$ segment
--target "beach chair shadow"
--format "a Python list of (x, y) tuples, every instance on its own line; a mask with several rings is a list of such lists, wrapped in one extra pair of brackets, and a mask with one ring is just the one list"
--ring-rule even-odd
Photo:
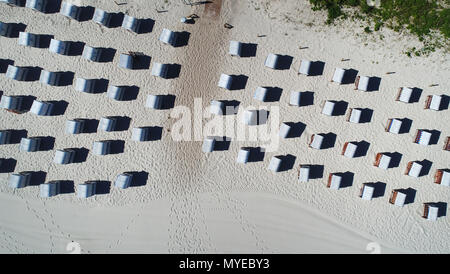
[(9, 144), (18, 144), (20, 143), (22, 138), (26, 138), (27, 136), (27, 130), (12, 130), (11, 135), (9, 142)]
[(42, 151), (46, 151), (53, 150), (55, 142), (55, 138), (51, 136), (46, 136), (44, 137), (38, 137), (41, 139), (40, 148), (39, 150)]
[(247, 82), (249, 77), (244, 75), (233, 75), (232, 78), (232, 83), (230, 89), (231, 90), (236, 90), (245, 89)]
[(224, 108), (222, 111), (221, 115), (234, 115), (238, 113), (240, 102), (236, 100), (221, 100), (219, 101), (224, 103)]
[(141, 22), (139, 28), (136, 33), (139, 34), (143, 34), (152, 32), (155, 22), (155, 20), (149, 18), (147, 19), (141, 19)]
[(113, 140), (111, 144), (111, 149), (110, 154), (119, 154), (124, 152), (124, 146), (125, 142), (122, 140)]
[(22, 99), (22, 103), (20, 111), (22, 112), (26, 112), (30, 110), (33, 103), (36, 98), (35, 96), (31, 96), (28, 95), (24, 96), (20, 96)]
[(30, 67), (22, 67), (27, 69), (27, 74), (24, 80), (23, 81), (29, 82), (33, 81), (37, 81), (39, 80), (42, 69), (43, 68), (38, 67), (34, 67), (28, 66)]
[(45, 183), (47, 173), (43, 171), (36, 171), (32, 173), (29, 186), (38, 186), (41, 184)]
[(436, 130), (430, 130), (431, 134), (430, 143), (430, 145), (437, 144), (440, 138), (441, 132), (442, 131)]
[(0, 59), (0, 73), (6, 73), (7, 69), (9, 65), (13, 65), (14, 64), (14, 60), (8, 59)]
[(216, 139), (215, 140), (214, 151), (225, 151), (229, 150), (230, 145), (231, 141), (231, 138), (224, 136), (218, 136), (214, 138)]
[(404, 189), (403, 192), (404, 193), (406, 194), (405, 203), (405, 205), (414, 203), (416, 195), (416, 190), (412, 188), (407, 188), (409, 189)]
[(355, 82), (357, 75), (360, 72), (354, 69), (349, 69), (347, 70), (346, 70), (343, 77), (341, 85), (342, 84), (353, 84)]
[(256, 56), (257, 46), (259, 45), (252, 43), (243, 43), (242, 46), (241, 50), (241, 54), (240, 57), (248, 58), (249, 57), (254, 57)]
[(287, 171), (293, 168), (294, 164), (295, 164), (296, 156), (289, 154), (285, 155), (281, 155), (279, 156), (281, 159), (281, 163), (279, 167), (279, 172)]
[(115, 118), (117, 119), (116, 126), (114, 131), (124, 131), (128, 130), (131, 122), (131, 118), (126, 116), (113, 116), (110, 118)]
[(133, 86), (129, 86), (127, 87), (123, 97), (120, 101), (131, 101), (137, 99), (137, 98), (139, 91), (139, 87), (134, 85)]
[(397, 152), (392, 152), (394, 153), (383, 153), (391, 157), (391, 160), (389, 164), (388, 168), (394, 168), (398, 167), (401, 161), (403, 155), (401, 153)]
[(367, 92), (369, 92), (378, 91), (380, 86), (381, 80), (381, 78), (379, 77), (373, 76), (369, 78), (369, 80), (367, 88)]
[(441, 103), (439, 107), (439, 110), (447, 110), (449, 106), (450, 100), (450, 96), (444, 95), (442, 95), (442, 99)]
[(340, 100), (342, 101), (335, 101), (335, 106), (332, 113), (332, 116), (340, 116), (345, 115), (346, 112), (348, 107), (348, 102), (344, 101)]
[(291, 128), (286, 138), (296, 138), (301, 136), (304, 131), (307, 125), (301, 122), (285, 122), (285, 124), (287, 124)]
[(363, 157), (367, 155), (368, 150), (371, 144), (365, 141), (361, 141), (357, 143), (357, 148), (354, 157)]
[(67, 56), (77, 56), (82, 55), (82, 53), (84, 49), (85, 44), (84, 42), (76, 41), (70, 41), (70, 48), (68, 53)]
[(312, 179), (318, 179), (323, 178), (324, 170), (324, 165), (310, 165), (310, 171), (309, 178)]
[(133, 67), (130, 69), (137, 70), (144, 70), (149, 69), (151, 60), (151, 57), (147, 55), (143, 54), (139, 54), (134, 57), (135, 61), (133, 64)]
[(361, 115), (359, 123), (369, 123), (371, 121), (373, 114), (373, 110), (368, 108), (363, 108), (365, 109), (362, 109)]
[(278, 60), (276, 65), (276, 69), (279, 70), (286, 70), (290, 69), (291, 65), (293, 61), (293, 57), (288, 55), (279, 55)]
[(51, 14), (58, 13), (60, 11), (61, 5), (62, 0), (50, 0), (46, 3), (48, 3), (45, 9), (41, 10), (41, 12), (47, 14)]
[(420, 172), (419, 177), (425, 176), (428, 175), (431, 169), (431, 167), (433, 163), (430, 161), (426, 159), (423, 160), (419, 162), (422, 166), (422, 168)]
[(110, 28), (114, 28), (121, 27), (124, 17), (124, 13), (120, 12), (118, 13), (111, 13), (111, 19), (107, 25), (105, 25), (105, 27)]
[(171, 109), (174, 107), (176, 96), (174, 95), (168, 94), (170, 95), (164, 95), (161, 108), (162, 110)]
[(419, 102), (419, 100), (421, 96), (423, 90), (419, 88), (415, 87), (413, 88), (412, 89), (411, 96), (409, 100), (409, 103), (415, 103)]
[(334, 147), (336, 141), (337, 135), (333, 133), (328, 133), (323, 135), (324, 138), (321, 146), (320, 149), (326, 149)]
[(49, 48), (51, 39), (55, 38), (54, 37), (54, 35), (46, 35), (43, 34), (39, 35), (39, 43), (38, 48)]
[(60, 190), (59, 194), (68, 194), (75, 193), (74, 181), (68, 180), (61, 180), (60, 183)]
[(103, 63), (112, 62), (116, 53), (116, 49), (112, 48), (103, 48), (101, 55), (101, 57), (97, 62)]
[(0, 173), (10, 173), (14, 172), (17, 162), (18, 161), (12, 158), (8, 158), (6, 159), (2, 159), (0, 169)]
[(149, 141), (157, 141), (162, 139), (162, 134), (163, 128), (158, 126), (152, 126), (154, 127), (149, 127), (150, 131), (150, 136), (148, 140)]
[(184, 32), (176, 32), (177, 38), (174, 44), (173, 43), (173, 47), (183, 47), (188, 45), (188, 42), (190, 37), (190, 33), (186, 31), (182, 31)]
[(447, 212), (447, 203), (445, 202), (438, 202), (433, 204), (438, 207), (438, 217), (445, 217)]
[(181, 65), (179, 64), (169, 64), (168, 67), (167, 75), (163, 78), (167, 79), (171, 79), (178, 78), (180, 74), (181, 69)]
[(263, 148), (259, 147), (248, 147), (249, 150), (250, 148), (250, 156), (249, 154), (248, 162), (259, 162), (264, 160), (265, 152), (265, 151)]
[(111, 182), (109, 181), (96, 181), (95, 194), (96, 195), (100, 195), (109, 194), (110, 192), (111, 186)]
[(311, 61), (310, 73), (309, 71), (309, 76), (318, 76), (323, 75), (324, 68), (325, 64), (323, 61), (313, 61), (312, 63)]
[(54, 104), (53, 110), (50, 116), (57, 116), (64, 115), (65, 112), (67, 108), (69, 103), (66, 101), (63, 100), (59, 101), (48, 101)]
[(66, 72), (61, 72), (60, 80), (59, 81), (55, 86), (68, 86), (73, 84), (74, 74), (74, 72), (68, 71), (64, 71)]
[(353, 184), (354, 177), (354, 173), (352, 172), (346, 171), (348, 172), (340, 173), (336, 173), (336, 175), (338, 175), (342, 176), (342, 179), (340, 187), (342, 188), (351, 187)]
[(85, 123), (83, 133), (96, 133), (98, 128), (99, 120), (95, 119), (81, 119), (86, 122)]
[(108, 85), (110, 80), (102, 78), (100, 79), (96, 79), (95, 84), (95, 89), (92, 93), (92, 94), (96, 94), (105, 93), (107, 90)]
[[(306, 106), (313, 105), (314, 103), (314, 92), (308, 91), (306, 91), (301, 93), (301, 98), (299, 106)], [(345, 114), (345, 111), (344, 112)]]
[(70, 148), (75, 151), (74, 163), (82, 163), (86, 161), (89, 151), (89, 150), (83, 147), (79, 148)]
[(74, 20), (76, 20), (80, 22), (88, 21), (92, 19), (95, 12), (95, 7), (91, 6), (82, 6), (84, 7), (80, 7), (80, 13), (79, 17)]
[(280, 100), (282, 93), (282, 89), (278, 87), (263, 87), (268, 89), (266, 96), (264, 100), (264, 102), (276, 102)]
[(12, 29), (11, 33), (7, 36), (5, 37), (12, 38), (18, 38), (19, 36), (19, 32), (24, 32), (27, 26), (28, 25), (26, 25), (22, 23), (10, 23)]
[(386, 187), (387, 184), (382, 182), (378, 182), (370, 184), (374, 187), (373, 198), (383, 197), (385, 193)]
[(399, 131), (399, 134), (409, 133), (410, 130), (412, 125), (412, 120), (407, 118), (404, 118), (399, 120), (403, 121), (402, 122), (402, 124)]
[(149, 174), (149, 173), (145, 171), (141, 171), (139, 172), (128, 172), (126, 173), (130, 173), (133, 175), (132, 180), (130, 184), (130, 187), (135, 187), (146, 186)]

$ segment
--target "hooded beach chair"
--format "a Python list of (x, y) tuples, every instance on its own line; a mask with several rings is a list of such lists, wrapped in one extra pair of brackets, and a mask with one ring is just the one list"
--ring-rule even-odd
[(98, 8), (95, 8), (95, 11), (92, 20), (96, 23), (105, 27), (110, 28), (112, 22), (117, 14), (118, 13), (110, 13)]
[(385, 126), (385, 131), (397, 134), (401, 133), (400, 132), (402, 127), (403, 121), (400, 119), (392, 118), (394, 119), (388, 119), (387, 124), (386, 128)]
[(311, 140), (309, 144), (309, 147), (320, 150), (322, 148), (324, 140), (325, 140), (325, 134), (321, 134), (323, 133), (319, 134), (314, 134), (311, 136)]
[(337, 189), (336, 190), (340, 188), (343, 180), (343, 176), (340, 174), (334, 173), (330, 173), (329, 176), (327, 184), (327, 188), (333, 189)]
[(407, 164), (406, 172), (405, 170), (405, 175), (408, 175), (412, 177), (418, 178), (421, 174), (423, 169), (424, 169), (424, 165), (421, 163), (417, 161), (412, 161)]
[(311, 73), (312, 66), (313, 62), (308, 60), (301, 60), (300, 68), (299, 69), (298, 74), (303, 74), (307, 76), (309, 76)]
[(32, 72), (32, 68), (28, 67), (21, 67), (10, 65), (8, 65), (6, 73), (6, 77), (10, 78), (14, 80), (21, 81), (25, 81), (29, 78), (28, 77)]
[(126, 188), (130, 187), (131, 183), (133, 179), (133, 174), (129, 173), (122, 173), (117, 176), (115, 181), (114, 183), (115, 187), (122, 189), (126, 189)]
[(53, 162), (57, 164), (63, 164), (61, 165), (69, 164), (73, 163), (75, 161), (76, 151), (72, 149), (56, 149), (54, 157)]
[(237, 162), (237, 163), (241, 163), (245, 164), (249, 162), (250, 157), (251, 153), (251, 148), (247, 147), (241, 147), (238, 153)]
[(422, 217), (428, 220), (435, 221), (436, 221), (439, 215), (439, 207), (434, 203), (426, 203), (422, 204), (424, 205), (423, 213)]
[(347, 71), (346, 69), (338, 68), (336, 68), (333, 75), (332, 81), (337, 83), (342, 84), (344, 82), (344, 78)]
[(148, 108), (157, 109), (162, 109), (164, 104), (164, 100), (165, 96), (163, 95), (148, 95), (145, 106)]
[(277, 155), (272, 157), (269, 163), (268, 169), (274, 172), (278, 172), (281, 171), (284, 160), (282, 156), (281, 155)]
[(99, 122), (98, 129), (100, 131), (111, 132), (116, 130), (119, 118), (117, 117), (107, 116), (109, 117), (102, 117)]
[(362, 120), (363, 113), (363, 109), (359, 108), (350, 108), (349, 116), (348, 116), (347, 120), (348, 122), (357, 123), (361, 123), (363, 119)]
[(323, 114), (330, 116), (333, 116), (337, 103), (336, 101), (332, 101), (326, 100), (328, 101), (325, 101), (322, 111), (322, 115)]
[(124, 15), (124, 18), (122, 23), (122, 27), (127, 30), (134, 33), (140, 33), (143, 23), (146, 20), (133, 17), (128, 15)]
[(30, 112), (39, 116), (51, 116), (55, 107), (53, 102), (49, 102), (45, 101), (34, 100), (30, 109)]
[(167, 44), (174, 46), (176, 45), (177, 41), (177, 33), (165, 28), (163, 28), (162, 32), (159, 37), (159, 40), (164, 43)]
[(411, 103), (413, 94), (413, 88), (405, 87), (400, 87), (396, 99), (396, 101), (398, 101), (406, 103)]
[(168, 64), (155, 63), (157, 62), (153, 63), (153, 66), (151, 71), (151, 75), (160, 77), (165, 78), (167, 78), (169, 70), (170, 65)]
[(82, 119), (74, 119), (70, 120), (67, 120), (66, 123), (66, 133), (69, 134), (78, 134), (83, 133), (86, 124), (86, 120)]
[[(294, 106), (303, 106), (308, 104), (312, 104), (312, 102), (307, 102), (311, 100), (308, 96), (312, 92), (303, 92), (291, 91), (290, 95), (289, 104), (289, 105)], [(326, 102), (330, 102), (332, 101), (328, 101)]]
[(47, 0), (26, 0), (26, 4), (25, 6), (34, 10), (37, 11), (44, 13), (50, 8), (53, 3), (51, 1)]
[(135, 69), (137, 61), (137, 59), (135, 56), (128, 54), (121, 54), (120, 53), (118, 66), (122, 68), (131, 69)]
[(132, 133), (131, 140), (136, 141), (142, 142), (150, 140), (151, 134), (151, 128), (149, 127), (136, 127), (132, 129)]
[(444, 144), (443, 150), (448, 151), (450, 151), (450, 136), (448, 137), (447, 138)]
[(106, 53), (108, 49), (107, 48), (99, 47), (93, 47), (85, 45), (83, 49), (82, 56), (84, 58), (90, 61), (95, 62), (100, 62), (103, 60)]
[(415, 136), (414, 143), (416, 143), (422, 145), (430, 145), (431, 141), (433, 135), (431, 131), (428, 130), (418, 129)]
[(70, 55), (73, 50), (74, 44), (75, 46), (75, 42), (71, 41), (64, 41), (53, 39), (50, 40), (49, 50), (50, 52), (62, 55)]
[(107, 155), (111, 153), (111, 152), (113, 141), (109, 140), (105, 140), (101, 141), (95, 141), (93, 144), (92, 153), (95, 155)]
[(400, 207), (404, 206), (405, 202), (406, 202), (407, 194), (405, 190), (401, 189), (396, 189), (391, 192), (391, 195), (389, 199), (389, 203), (393, 204)]
[(436, 172), (434, 179), (434, 183), (443, 185), (444, 186), (450, 186), (450, 170), (446, 169), (438, 169)]
[(298, 174), (298, 181), (301, 182), (307, 182), (310, 180), (311, 176), (311, 172), (312, 166), (310, 165), (300, 165), (299, 171)]
[(202, 146), (202, 151), (205, 152), (213, 152), (215, 147), (216, 139), (214, 136), (206, 136), (204, 140)]
[(41, 146), (41, 142), (42, 138), (38, 137), (23, 137), (20, 142), (19, 149), (20, 151), (29, 152), (35, 152), (40, 150)]
[(88, 198), (96, 194), (96, 186), (97, 182), (95, 181), (87, 181), (84, 183), (78, 184), (77, 187), (77, 197), (80, 198)]
[(58, 72), (54, 72), (43, 70), (42, 70), (40, 75), (39, 82), (40, 82), (47, 85), (54, 86), (60, 86), (63, 80), (65, 72), (60, 71)]
[(229, 50), (229, 54), (233, 56), (241, 56), (243, 44), (241, 42), (235, 41), (230, 41)]
[(280, 65), (279, 64), (279, 63), (281, 56), (277, 54), (269, 53), (265, 61), (265, 66), (274, 69), (278, 69)]
[(8, 180), (9, 187), (16, 189), (26, 187), (30, 185), (33, 172), (21, 172), (19, 173), (11, 174)]
[(43, 47), (42, 42), (42, 37), (47, 35), (36, 34), (25, 32), (19, 32), (18, 44), (23, 46), (27, 46), (32, 47), (39, 48)]
[(371, 77), (365, 76), (358, 76), (356, 81), (355, 84), (357, 89), (363, 91), (368, 91), (369, 87), (369, 84)]
[(444, 100), (443, 96), (439, 95), (429, 95), (427, 98), (425, 106), (425, 109), (429, 109), (433, 110), (440, 111)]
[(219, 80), (218, 85), (219, 87), (224, 88), (228, 90), (232, 90), (231, 89), (233, 82), (233, 77), (232, 75), (224, 74), (222, 73)]
[(243, 119), (243, 123), (247, 125), (256, 125), (265, 124), (268, 118), (269, 112), (266, 110), (247, 110), (244, 112)]
[(357, 142), (345, 142), (341, 155), (343, 155), (349, 158), (354, 158), (356, 154), (358, 149), (358, 145)]
[(78, 91), (86, 93), (95, 93), (99, 90), (99, 86), (101, 79), (90, 79), (80, 78), (76, 78), (75, 85), (75, 90)]
[(371, 183), (363, 183), (362, 188), (361, 186), (359, 197), (363, 199), (364, 200), (372, 200), (375, 190), (375, 186)]
[(78, 20), (80, 19), (82, 11), (82, 8), (80, 7), (64, 1), (64, 2), (61, 3), (60, 14), (71, 19)]
[(40, 197), (47, 198), (55, 196), (59, 194), (60, 194), (61, 181), (51, 181), (46, 183), (40, 184)]
[(0, 20), (0, 36), (9, 37), (11, 37), (13, 35), (14, 31), (14, 25), (11, 23), (1, 22)]
[(10, 130), (0, 130), (0, 145), (9, 144), (11, 139), (12, 131)]
[(4, 95), (1, 97), (0, 104), (0, 108), (2, 108), (11, 112), (16, 113), (22, 113), (22, 109), (23, 97), (19, 96), (10, 96)]
[(107, 97), (118, 101), (122, 101), (125, 98), (126, 92), (129, 87), (127, 86), (118, 86), (110, 85), (109, 87), (108, 85), (107, 94), (106, 92)]
[(377, 153), (376, 156), (375, 163), (374, 161), (374, 166), (387, 170), (390, 167), (391, 163), (393, 160), (391, 156), (387, 154), (383, 153)]

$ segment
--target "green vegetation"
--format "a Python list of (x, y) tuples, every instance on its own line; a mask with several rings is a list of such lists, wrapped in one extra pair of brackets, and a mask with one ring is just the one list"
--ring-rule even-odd
[(312, 10), (327, 10), (328, 13), (327, 24), (331, 24), (338, 18), (347, 18), (349, 13), (353, 19), (367, 20), (369, 24), (374, 24), (373, 30), (368, 26), (364, 28), (364, 32), (371, 33), (374, 31), (378, 31), (383, 27), (387, 27), (399, 32), (406, 29), (416, 36), (423, 42), (424, 46), (422, 49), (410, 49), (405, 53), (409, 56), (427, 54), (444, 45), (450, 41), (450, 0), (380, 0), (380, 7), (369, 6), (366, 0), (309, 0), (312, 5)]

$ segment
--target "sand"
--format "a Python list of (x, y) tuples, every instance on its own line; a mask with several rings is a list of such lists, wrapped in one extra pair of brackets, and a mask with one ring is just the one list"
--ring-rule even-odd
[[(14, 60), (18, 66), (38, 66), (51, 71), (73, 71), (76, 77), (109, 79), (109, 84), (139, 86), (137, 100), (116, 102), (101, 94), (84, 94), (75, 91), (73, 86), (52, 87), (36, 82), (17, 82), (0, 75), (1, 91), (6, 95), (32, 95), (41, 100), (65, 100), (69, 104), (63, 116), (42, 117), (29, 113), (18, 115), (4, 111), (0, 117), (1, 129), (26, 129), (29, 136), (51, 136), (55, 138), (54, 150), (31, 153), (19, 152), (17, 145), (1, 145), (0, 157), (17, 159), (15, 171), (45, 171), (47, 180), (71, 180), (75, 186), (88, 180), (113, 181), (120, 172), (140, 170), (149, 174), (145, 186), (119, 190), (112, 185), (108, 193), (81, 200), (72, 192), (47, 199), (40, 198), (37, 185), (15, 190), (7, 186), (8, 173), (0, 173), (0, 202), (3, 209), (0, 214), (0, 253), (68, 253), (65, 246), (72, 241), (80, 243), (82, 253), (237, 253), (370, 253), (366, 245), (374, 241), (380, 245), (382, 253), (449, 253), (449, 219), (446, 215), (433, 222), (421, 218), (422, 202), (448, 202), (450, 189), (432, 183), (436, 168), (449, 168), (450, 153), (441, 150), (448, 131), (449, 110), (436, 112), (423, 109), (426, 95), (448, 94), (449, 56), (440, 50), (428, 57), (410, 58), (401, 53), (405, 48), (419, 43), (413, 36), (382, 30), (383, 41), (364, 34), (359, 22), (336, 26), (324, 26), (325, 13), (313, 13), (306, 1), (223, 1), (220, 10), (201, 5), (190, 7), (179, 1), (131, 1), (120, 7), (110, 1), (76, 1), (77, 5), (90, 5), (107, 10), (156, 20), (151, 33), (135, 35), (121, 28), (106, 29), (91, 21), (77, 22), (56, 14), (42, 14), (26, 8), (17, 8), (1, 5), (2, 21), (24, 23), (28, 32), (54, 35), (57, 40), (83, 41), (90, 46), (115, 48), (117, 52), (112, 63), (92, 63), (78, 56), (54, 55), (47, 50), (19, 46), (15, 38), (0, 37), (1, 58)], [(248, 106), (279, 107), (280, 120), (275, 122), (302, 122), (307, 126), (300, 138), (280, 139), (278, 149), (266, 151), (264, 161), (243, 165), (235, 162), (241, 146), (263, 146), (266, 142), (232, 141), (228, 150), (203, 154), (200, 140), (175, 142), (170, 128), (178, 121), (171, 114), (171, 110), (151, 110), (144, 107), (147, 94), (172, 94), (176, 96), (175, 105), (188, 107), (194, 113), (194, 98), (202, 98), (201, 105), (206, 108), (214, 98), (240, 101), (239, 114)], [(55, 149), (75, 147), (91, 149), (93, 141), (105, 139), (125, 140), (124, 153), (99, 157), (89, 152), (85, 162), (63, 166), (52, 163)], [(169, 80), (150, 76), (150, 70), (125, 70), (117, 66), (119, 54), (137, 50), (152, 57), (151, 62), (181, 64), (180, 77)], [(131, 117), (130, 130), (67, 136), (64, 131), (66, 120), (76, 118), (98, 119), (110, 115)], [(352, 107), (370, 108), (374, 111), (370, 124), (352, 124), (345, 121), (345, 116), (331, 117), (320, 114), (323, 100), (344, 100)], [(360, 75), (381, 77), (380, 90), (372, 92), (355, 91), (352, 85), (339, 85), (330, 81), (336, 67), (357, 69)], [(190, 32), (189, 44), (184, 47), (174, 48), (163, 44), (157, 39), (163, 28)], [(162, 140), (142, 143), (131, 142), (131, 127), (162, 126)], [(227, 91), (216, 86), (221, 73), (243, 74), (249, 77), (244, 90)], [(400, 208), (387, 203), (392, 189), (410, 187), (416, 190), (415, 202)], [(385, 171), (372, 166), (377, 152), (397, 152), (403, 154), (399, 167)], [(228, 55), (229, 40), (258, 44), (255, 58), (238, 58)], [(335, 147), (319, 151), (308, 148), (308, 140), (312, 134), (330, 132), (337, 135)], [(277, 71), (264, 67), (264, 61), (269, 52), (294, 56), (290, 70)], [(299, 164), (324, 165), (323, 178), (300, 184), (296, 178)], [(326, 189), (326, 182), (329, 172), (354, 172), (352, 186), (337, 190)], [(262, 103), (253, 99), (255, 87), (268, 85), (283, 88), (279, 102)], [(350, 159), (340, 155), (345, 141), (363, 141), (371, 143), (365, 157)], [(324, 75), (311, 77), (296, 75), (301, 59), (325, 61)], [(276, 174), (267, 169), (271, 156), (290, 154), (296, 156), (294, 168)], [(386, 184), (384, 195), (371, 201), (358, 198), (359, 189), (364, 182), (382, 182)], [(429, 174), (418, 179), (403, 175), (408, 162), (423, 159), (433, 162)], [(409, 133), (399, 135), (384, 132), (387, 118), (410, 118), (413, 122)], [(436, 145), (422, 146), (413, 143), (415, 131), (422, 128), (440, 130), (440, 139)], [(423, 88), (419, 103), (405, 104), (394, 101), (400, 86)], [(300, 108), (287, 105), (292, 90), (314, 92), (314, 105)], [(179, 18), (194, 12), (201, 17), (193, 25), (181, 24)], [(223, 23), (234, 25), (233, 29), (224, 29)]]

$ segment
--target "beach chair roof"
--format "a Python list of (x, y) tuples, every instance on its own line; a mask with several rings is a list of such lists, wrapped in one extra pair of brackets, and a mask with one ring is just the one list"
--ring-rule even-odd
[(92, 150), (93, 154), (98, 155), (106, 155), (110, 153), (111, 151), (111, 141), (105, 140), (107, 141), (94, 141)]
[(313, 148), (317, 149), (321, 149), (323, 141), (324, 141), (325, 137), (321, 134), (315, 134), (313, 137), (313, 139), (310, 145)]
[(106, 93), (107, 97), (115, 100), (119, 100), (119, 101), (123, 99), (126, 93), (128, 87), (126, 86), (121, 86), (109, 85)]
[(270, 161), (268, 168), (268, 169), (273, 171), (276, 172), (280, 171), (281, 167), (283, 161), (281, 156), (273, 156)]
[(399, 206), (403, 206), (405, 204), (407, 196), (406, 193), (403, 192), (399, 190), (397, 190), (396, 193), (397, 193), (396, 198), (394, 204), (395, 205)]
[(66, 72), (53, 72), (45, 70), (42, 70), (40, 75), (39, 82), (40, 82), (47, 85), (53, 86), (57, 86), (61, 84), (62, 79), (63, 75)]
[(440, 95), (431, 95), (431, 101), (429, 107), (429, 109), (436, 110), (440, 110), (440, 106), (442, 101), (442, 96)]
[(376, 188), (372, 185), (368, 184), (363, 184), (363, 189), (361, 197), (364, 200), (371, 200), (373, 196), (375, 189)]
[(388, 131), (392, 133), (396, 133), (397, 134), (399, 133), (402, 126), (402, 120), (394, 118), (395, 119), (391, 119), (391, 123), (390, 123)]
[(265, 61), (265, 66), (274, 69), (276, 69), (278, 66), (279, 55), (271, 53), (269, 53)]
[(331, 189), (339, 189), (341, 185), (343, 179), (341, 175), (337, 174), (332, 174), (331, 179), (331, 181), (329, 187)]
[(349, 122), (355, 123), (359, 123), (361, 120), (361, 118), (363, 110), (358, 108), (354, 108), (352, 109), (351, 110), (350, 116), (349, 118)]
[(102, 56), (104, 53), (106, 49), (107, 48), (97, 47), (93, 47), (85, 45), (83, 49), (82, 56), (84, 58), (91, 61), (95, 62), (99, 62), (102, 60)]
[(67, 120), (66, 123), (66, 133), (71, 134), (78, 134), (83, 133), (84, 127), (86, 123), (86, 121), (81, 119), (74, 119), (72, 120)]
[(216, 140), (215, 137), (211, 136), (207, 136), (204, 140), (202, 146), (202, 151), (205, 152), (212, 152), (214, 149)]
[(429, 145), (431, 140), (432, 134), (432, 133), (426, 130), (418, 130), (419, 138), (417, 142), (418, 144), (425, 145)]
[(52, 114), (54, 107), (54, 103), (50, 102), (35, 100), (34, 100), (30, 109), (30, 112), (37, 115), (42, 116), (48, 116)]
[(367, 91), (369, 86), (370, 77), (366, 76), (360, 76), (359, 82), (358, 85), (358, 89), (363, 91)]
[(412, 88), (406, 87), (402, 87), (400, 92), (400, 96), (399, 96), (398, 100), (405, 103), (409, 103), (412, 96), (413, 90)]
[(164, 28), (163, 28), (162, 32), (160, 35), (159, 40), (164, 43), (167, 44), (169, 44), (173, 46), (176, 44), (177, 35), (176, 32), (174, 32), (168, 29)]
[(222, 101), (216, 100), (212, 100), (210, 106), (210, 112), (213, 114), (218, 115), (222, 115), (224, 112), (225, 107), (225, 103)]
[(265, 87), (257, 87), (257, 89), (255, 91), (253, 98), (262, 102), (265, 102), (267, 95), (269, 91), (269, 89)]
[(29, 185), (31, 181), (32, 173), (33, 172), (21, 172), (19, 173), (12, 174), (9, 176), (8, 183), (11, 188), (19, 189), (17, 188), (23, 188)]
[(290, 99), (289, 104), (295, 106), (300, 106), (301, 104), (301, 98), (304, 93), (305, 95), (305, 92), (295, 91), (291, 91), (290, 95)]
[(332, 101), (329, 101), (327, 100), (324, 105), (323, 109), (322, 110), (322, 114), (328, 115), (331, 116), (333, 115), (334, 109), (336, 105), (336, 102)]
[(390, 165), (390, 163), (392, 159), (392, 157), (385, 154), (382, 154), (380, 158), (379, 165), (377, 166), (383, 169), (388, 169)]
[(422, 164), (421, 164), (417, 162), (412, 162), (411, 168), (410, 169), (408, 173), (409, 176), (415, 177), (418, 178), (421, 172), (423, 167)]
[(446, 186), (450, 186), (450, 172), (445, 170), (443, 170), (442, 173), (441, 181), (440, 184)]
[(95, 11), (92, 20), (97, 23), (108, 28), (114, 14), (112, 13), (110, 13), (98, 8), (95, 8)]
[(250, 157), (251, 151), (251, 149), (247, 147), (243, 147), (238, 151), (237, 163), (244, 163), (244, 164), (248, 162)]
[(88, 93), (95, 93), (96, 89), (96, 86), (99, 80), (100, 79), (90, 79), (80, 78), (76, 78), (75, 85), (75, 90), (78, 91)]
[(301, 74), (308, 75), (310, 75), (310, 70), (312, 65), (312, 61), (306, 60), (301, 60), (301, 62), (300, 67), (298, 72)]
[(230, 41), (229, 50), (229, 54), (235, 56), (241, 56), (242, 47), (242, 43), (237, 41)]
[(122, 173), (117, 176), (115, 181), (114, 183), (115, 187), (117, 187), (121, 189), (125, 189), (129, 187), (131, 184), (133, 177), (133, 175), (129, 173)]
[(279, 136), (282, 138), (287, 138), (289, 135), (292, 129), (292, 126), (288, 124), (283, 122), (284, 123), (281, 123), (279, 132)]
[(219, 80), (218, 85), (219, 87), (227, 89), (231, 89), (233, 77), (230, 75), (229, 75), (222, 73)]
[(332, 81), (335, 82), (340, 83), (340, 85), (343, 81), (346, 70), (341, 68), (336, 68), (333, 75)]
[(30, 152), (34, 152), (39, 151), (41, 143), (41, 138), (35, 137), (23, 137), (20, 142), (19, 149), (21, 151)]
[(438, 217), (439, 207), (438, 207), (434, 205), (428, 205), (428, 212), (427, 219), (430, 220), (437, 220)]
[(59, 164), (68, 164), (73, 163), (75, 156), (76, 153), (75, 150), (69, 149), (58, 149), (55, 151), (55, 155), (53, 161), (53, 162)]
[(308, 182), (310, 178), (311, 166), (309, 165), (302, 165), (300, 166), (299, 177), (299, 182)]
[(346, 148), (344, 152), (344, 156), (351, 158), (353, 158), (355, 155), (357, 151), (358, 147), (358, 145), (352, 142), (348, 142)]

